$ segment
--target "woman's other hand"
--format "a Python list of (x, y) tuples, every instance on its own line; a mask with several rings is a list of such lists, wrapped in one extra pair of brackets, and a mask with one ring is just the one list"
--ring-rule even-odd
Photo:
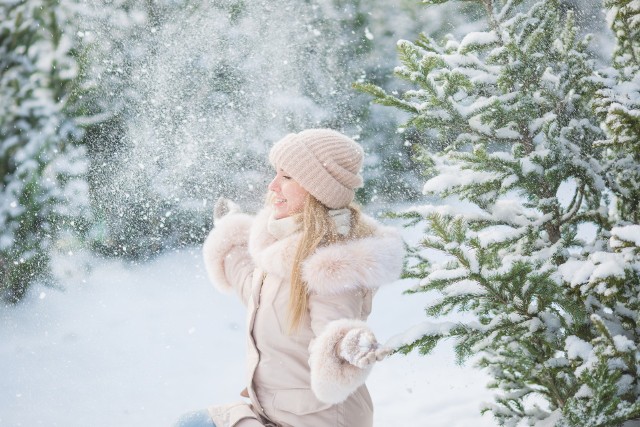
[(375, 362), (383, 359), (393, 351), (391, 348), (380, 346), (372, 332), (366, 329), (352, 329), (345, 335), (340, 344), (339, 353), (342, 358), (351, 364), (360, 368), (363, 368)]

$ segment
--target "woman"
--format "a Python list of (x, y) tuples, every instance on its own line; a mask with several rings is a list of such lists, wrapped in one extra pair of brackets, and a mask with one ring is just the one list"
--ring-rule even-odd
[[(289, 134), (272, 147), (269, 158), (277, 173), (269, 186), (269, 204), (254, 217), (239, 212), (237, 206), (224, 199), (218, 200), (214, 213), (215, 225), (204, 244), (205, 265), (211, 281), (223, 291), (235, 290), (248, 308), (248, 366), (247, 389), (242, 393), (251, 402), (209, 408), (208, 413), (199, 415), (210, 425), (221, 427), (281, 426), (346, 427), (371, 426), (373, 410), (371, 399), (364, 383), (375, 361), (388, 355), (389, 349), (381, 347), (364, 322), (370, 312), (373, 295), (378, 287), (397, 278), (402, 268), (403, 244), (397, 233), (364, 215), (352, 204), (355, 189), (362, 185), (361, 170), (363, 151), (359, 144), (338, 132), (327, 129), (311, 129), (295, 134)], [(194, 424), (189, 424), (188, 416), (181, 425), (196, 425), (198, 415), (193, 415)]]

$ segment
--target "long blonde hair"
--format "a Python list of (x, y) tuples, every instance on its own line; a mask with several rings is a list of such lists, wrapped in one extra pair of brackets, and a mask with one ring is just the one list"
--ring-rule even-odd
[(325, 246), (342, 241), (362, 238), (373, 235), (373, 229), (361, 220), (360, 209), (353, 203), (348, 206), (351, 212), (350, 229), (349, 234), (341, 235), (337, 231), (335, 222), (329, 214), (329, 209), (314, 197), (308, 193), (301, 213), (302, 235), (295, 254), (290, 282), (289, 315), (289, 333), (294, 332), (298, 328), (308, 309), (308, 290), (302, 276), (302, 262), (319, 247)]

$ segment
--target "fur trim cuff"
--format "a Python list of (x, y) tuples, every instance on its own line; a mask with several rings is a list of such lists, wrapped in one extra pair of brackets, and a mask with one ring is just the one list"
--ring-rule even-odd
[[(235, 248), (242, 247), (246, 248), (248, 243), (249, 232), (253, 219), (250, 215), (244, 214), (229, 214), (216, 221), (216, 226), (211, 231), (205, 241), (203, 247), (204, 265), (210, 280), (221, 292), (231, 292), (232, 286), (228, 281), (225, 272), (225, 261), (227, 257)], [(250, 258), (247, 252), (247, 258)]]
[(341, 341), (347, 332), (355, 328), (369, 329), (365, 323), (359, 320), (349, 319), (340, 319), (329, 323), (318, 337), (310, 344), (310, 354), (309, 363), (311, 371), (311, 387), (318, 400), (326, 403), (335, 404), (340, 403), (363, 384), (371, 371), (372, 365), (363, 368), (359, 368), (349, 363), (338, 355), (338, 349)]

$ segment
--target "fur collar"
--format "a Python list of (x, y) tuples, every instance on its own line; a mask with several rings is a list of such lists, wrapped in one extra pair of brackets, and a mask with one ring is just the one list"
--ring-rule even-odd
[[(404, 251), (402, 239), (394, 228), (384, 226), (373, 219), (363, 214), (363, 219), (375, 230), (372, 236), (361, 239), (347, 241), (319, 248), (303, 262), (302, 273), (310, 292), (326, 295), (337, 294), (362, 288), (375, 289), (398, 278), (402, 270)], [(259, 212), (256, 217), (250, 233), (249, 244), (249, 251), (257, 266), (269, 274), (275, 274), (288, 281), (291, 273), (294, 255), (301, 233), (297, 232), (277, 241), (267, 230), (270, 209), (266, 208)]]

